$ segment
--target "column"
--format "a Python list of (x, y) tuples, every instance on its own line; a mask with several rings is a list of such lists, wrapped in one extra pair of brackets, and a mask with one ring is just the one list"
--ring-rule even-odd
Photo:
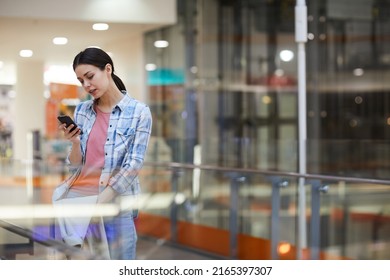
[(45, 103), (44, 92), (45, 88), (44, 83), (44, 65), (43, 61), (36, 61), (27, 59), (25, 60), (20, 60), (17, 64), (17, 78), (15, 87), (16, 95), (14, 106), (13, 154), (15, 160), (23, 160), (28, 159), (29, 150), (33, 148), (28, 146), (28, 134), (35, 130), (41, 131), (41, 135), (44, 135), (45, 121)]

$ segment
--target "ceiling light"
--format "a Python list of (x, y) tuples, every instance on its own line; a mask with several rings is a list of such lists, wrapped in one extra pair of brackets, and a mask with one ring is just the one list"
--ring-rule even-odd
[(363, 76), (364, 74), (364, 70), (361, 68), (357, 68), (353, 70), (353, 75), (358, 76)]
[(268, 103), (269, 105), (272, 101), (271, 97), (266, 95), (267, 96), (263, 96), (262, 98), (262, 102), (267, 105)]
[(26, 50), (21, 50), (19, 53), (20, 56), (23, 57), (31, 57), (33, 55), (33, 51), (32, 50), (24, 49)]
[(154, 46), (157, 48), (165, 48), (169, 46), (169, 42), (164, 40), (159, 40), (154, 42)]
[(66, 37), (56, 37), (54, 38), (53, 38), (52, 42), (54, 43), (52, 44), (59, 45), (63, 45), (67, 44), (68, 40)]
[(157, 68), (156, 64), (150, 63), (148, 64), (146, 64), (145, 67), (146, 71), (155, 71)]
[(282, 50), (279, 55), (282, 61), (287, 62), (291, 61), (294, 57), (294, 53), (290, 50)]
[(107, 30), (109, 29), (109, 25), (105, 23), (96, 23), (94, 24), (93, 24), (92, 28), (95, 30), (102, 31)]

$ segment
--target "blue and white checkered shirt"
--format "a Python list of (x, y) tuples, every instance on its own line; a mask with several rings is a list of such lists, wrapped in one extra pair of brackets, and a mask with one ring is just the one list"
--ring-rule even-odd
[[(135, 195), (140, 193), (140, 186), (138, 177), (138, 173), (143, 165), (144, 158), (151, 133), (152, 123), (152, 118), (150, 109), (147, 105), (132, 98), (128, 94), (124, 94), (124, 97), (112, 110), (109, 122), (106, 141), (104, 147), (105, 156), (104, 163), (99, 182), (99, 188), (101, 192), (107, 186), (111, 186), (119, 195)], [(84, 163), (88, 138), (96, 119), (96, 113), (93, 108), (94, 100), (88, 100), (77, 105), (74, 114), (74, 120), (83, 132), (80, 138), (81, 151)], [(69, 187), (80, 172), (80, 166), (72, 166), (68, 160), (70, 170), (73, 174), (68, 182)]]

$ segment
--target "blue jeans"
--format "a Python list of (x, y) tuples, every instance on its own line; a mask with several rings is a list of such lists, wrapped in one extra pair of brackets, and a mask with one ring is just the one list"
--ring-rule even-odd
[(127, 212), (122, 212), (117, 216), (104, 218), (104, 225), (107, 237), (111, 260), (134, 260), (136, 257), (136, 249), (137, 235), (135, 226), (134, 221), (137, 215), (136, 211), (125, 211)]

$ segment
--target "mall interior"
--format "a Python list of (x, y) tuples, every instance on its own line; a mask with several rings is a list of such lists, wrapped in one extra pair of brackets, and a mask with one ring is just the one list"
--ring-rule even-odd
[[(0, 259), (34, 260), (63, 259), (67, 256), (84, 259), (103, 259), (98, 251), (82, 250), (68, 246), (58, 237), (58, 227), (51, 199), (53, 191), (68, 175), (66, 160), (70, 145), (58, 129), (57, 114), (73, 115), (76, 105), (91, 98), (80, 85), (71, 66), (74, 56), (88, 46), (97, 46), (108, 52), (114, 61), (117, 75), (124, 81), (129, 95), (149, 105), (153, 119), (152, 133), (143, 167), (139, 174), (142, 192), (137, 201), (138, 217), (135, 221), (138, 235), (137, 259), (202, 260), (234, 259), (244, 260), (390, 260), (390, 0), (112, 0), (0, 0)], [(101, 215), (114, 216), (130, 204), (122, 201), (102, 209)], [(76, 208), (74, 215), (84, 211)]]

